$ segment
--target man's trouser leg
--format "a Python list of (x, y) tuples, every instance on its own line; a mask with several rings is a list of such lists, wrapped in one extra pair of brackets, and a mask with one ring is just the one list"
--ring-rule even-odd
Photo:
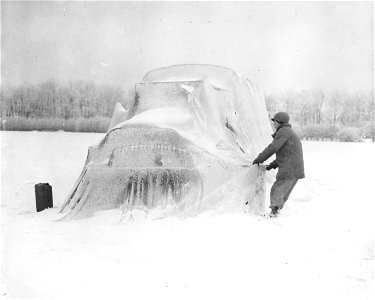
[(271, 188), (270, 199), (270, 208), (277, 207), (282, 208), (285, 203), (288, 199), (290, 195), (298, 180), (297, 178), (290, 178), (286, 179), (277, 179)]

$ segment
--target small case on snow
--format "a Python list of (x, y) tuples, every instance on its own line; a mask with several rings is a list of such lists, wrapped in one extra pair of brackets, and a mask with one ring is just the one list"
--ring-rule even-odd
[(35, 185), (36, 206), (37, 213), (47, 208), (52, 208), (53, 206), (52, 187), (48, 184), (50, 183), (40, 183)]

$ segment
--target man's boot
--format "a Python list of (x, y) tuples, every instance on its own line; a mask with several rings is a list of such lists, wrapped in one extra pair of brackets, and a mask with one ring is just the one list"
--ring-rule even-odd
[(271, 210), (270, 215), (268, 216), (273, 217), (277, 217), (277, 216), (279, 212), (279, 207), (275, 206), (276, 207), (272, 207)]

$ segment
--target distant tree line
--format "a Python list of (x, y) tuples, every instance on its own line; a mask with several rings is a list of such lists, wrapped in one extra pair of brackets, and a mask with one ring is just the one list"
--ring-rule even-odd
[(33, 85), (13, 87), (2, 87), (1, 94), (1, 117), (50, 118), (60, 118), (65, 119), (103, 117), (111, 117), (116, 102), (126, 102), (122, 89), (118, 87), (106, 85), (99, 85), (92, 82), (77, 81), (64, 84), (58, 84), (54, 81), (48, 81), (38, 85)]
[[(51, 80), (38, 85), (32, 85), (12, 87), (1, 87), (1, 105), (0, 114), (2, 121), (1, 130), (55, 130), (59, 129), (73, 131), (97, 131), (104, 132), (109, 124), (116, 101), (121, 103), (128, 108), (134, 91), (124, 92), (122, 88), (115, 86), (99, 84), (85, 81), (77, 81), (64, 84), (60, 84)], [(373, 91), (362, 91), (350, 93), (338, 92), (326, 93), (319, 91), (306, 91), (296, 92), (292, 91), (281, 95), (269, 94), (265, 96), (266, 105), (270, 116), (279, 111), (285, 111), (289, 113), (294, 127), (300, 136), (305, 139), (317, 139), (351, 141), (361, 140), (365, 138), (375, 140), (375, 104)]]
[(319, 91), (306, 91), (296, 92), (292, 91), (281, 95), (267, 95), (265, 98), (268, 111), (271, 116), (278, 111), (285, 111), (290, 114), (292, 122), (295, 126), (299, 134), (302, 138), (315, 140), (319, 139), (347, 141), (358, 141), (364, 139), (371, 139), (375, 142), (375, 110), (374, 91), (340, 92), (336, 91), (331, 93), (326, 93)]

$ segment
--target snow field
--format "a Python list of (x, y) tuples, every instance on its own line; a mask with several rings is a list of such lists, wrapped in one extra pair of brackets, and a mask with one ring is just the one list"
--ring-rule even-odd
[[(306, 178), (298, 183), (279, 218), (269, 220), (245, 214), (216, 214), (211, 211), (189, 219), (166, 218), (154, 221), (138, 219), (130, 223), (118, 223), (120, 210), (103, 211), (88, 219), (68, 222), (57, 222), (58, 210), (82, 169), (89, 146), (98, 142), (103, 134), (22, 132), (1, 132), (1, 193), (2, 217), (1, 224), (2, 258), (1, 262), (2, 294), (4, 299), (125, 299), (229, 299), (369, 299), (372, 292), (374, 240), (372, 219), (373, 197), (373, 177), (370, 166), (375, 165), (375, 143), (336, 143), (304, 142)], [(36, 214), (34, 184), (47, 181), (53, 186), (54, 208)]]

